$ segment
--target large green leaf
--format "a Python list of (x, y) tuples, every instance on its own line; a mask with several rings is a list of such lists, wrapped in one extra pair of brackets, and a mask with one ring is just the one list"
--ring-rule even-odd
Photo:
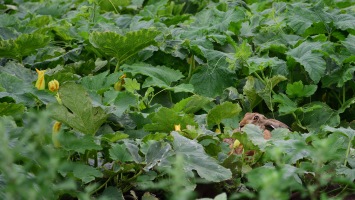
[(255, 145), (262, 151), (265, 151), (265, 149), (269, 144), (268, 140), (264, 139), (263, 135), (263, 131), (257, 126), (253, 124), (248, 124), (242, 128), (242, 131), (246, 133), (249, 139)]
[(333, 17), (333, 16), (328, 13), (323, 11), (321, 7), (317, 5), (312, 8), (307, 8), (305, 4), (301, 6), (298, 5), (291, 9), (289, 13), (288, 12), (287, 20), (288, 24), (296, 33), (301, 34), (302, 34), (315, 23), (316, 23), (320, 22), (325, 24), (331, 22)]
[(279, 83), (283, 81), (287, 80), (286, 77), (279, 75), (277, 75), (270, 78), (265, 78), (264, 80), (265, 86), (264, 86), (260, 88), (256, 87), (256, 91), (258, 95), (262, 98), (270, 110), (273, 111), (273, 107), (272, 94), (273, 88)]
[(193, 95), (193, 96), (186, 98), (182, 100), (176, 104), (174, 106), (172, 109), (177, 112), (182, 111), (188, 114), (190, 113), (194, 113), (200, 110), (201, 109), (210, 102), (212, 101), (212, 99), (205, 97), (197, 95)]
[(349, 34), (347, 38), (343, 41), (342, 42), (342, 43), (349, 51), (350, 52), (353, 54), (355, 53), (355, 35)]
[(6, 103), (8, 102), (1, 102), (0, 105), (0, 116), (7, 115), (16, 116), (23, 113), (25, 109), (25, 106), (22, 104)]
[(154, 166), (159, 164), (162, 160), (166, 159), (169, 155), (169, 153), (172, 149), (170, 145), (171, 144), (163, 144), (162, 142), (158, 141), (153, 141), (155, 142), (151, 143), (149, 147), (145, 157), (145, 161), (147, 164), (144, 169), (147, 171), (154, 167)]
[(83, 183), (88, 183), (94, 180), (97, 176), (98, 178), (103, 176), (103, 173), (100, 171), (90, 166), (80, 163), (68, 163), (63, 165), (62, 165), (59, 171), (63, 176), (73, 175), (75, 177), (83, 181)]
[(207, 123), (209, 127), (212, 127), (214, 125), (219, 125), (223, 119), (230, 118), (239, 114), (242, 110), (239, 104), (234, 104), (230, 102), (225, 102), (221, 104), (216, 106), (209, 111), (207, 115)]
[(90, 34), (89, 40), (92, 45), (102, 51), (109, 56), (116, 57), (120, 63), (122, 63), (132, 56), (137, 53), (141, 50), (155, 43), (154, 39), (160, 32), (154, 29), (142, 29), (142, 30), (127, 32), (124, 36), (113, 32), (94, 32)]
[(298, 109), (297, 103), (288, 98), (285, 94), (277, 94), (273, 95), (273, 100), (271, 101), (279, 103), (278, 108), (279, 106), (279, 110), (280, 115), (290, 114), (294, 112)]
[(59, 134), (59, 138), (58, 138), (62, 147), (66, 150), (69, 151), (74, 151), (83, 154), (88, 150), (101, 150), (102, 148), (100, 145), (95, 142), (96, 138), (91, 135), (78, 136), (71, 132), (68, 133), (64, 132), (62, 133), (64, 134)]
[(129, 92), (125, 92), (111, 91), (105, 93), (105, 96), (113, 93), (114, 97), (111, 102), (106, 102), (110, 104), (110, 107), (108, 107), (108, 112), (120, 117), (124, 113), (132, 106), (137, 106), (138, 102), (138, 97), (133, 94)]
[(126, 144), (114, 144), (110, 150), (109, 149), (110, 157), (110, 158), (114, 160), (114, 161), (125, 162), (129, 161), (133, 161), (133, 158), (129, 151), (127, 149), (125, 145)]
[(244, 19), (245, 15), (242, 9), (237, 8), (235, 9), (226, 11), (226, 12), (221, 11), (215, 8), (203, 10), (204, 11), (197, 13), (195, 21), (192, 25), (193, 28), (202, 27), (208, 30), (216, 30), (221, 32), (226, 31), (227, 31), (230, 23), (232, 22), (236, 22)]
[(86, 134), (95, 134), (98, 129), (105, 121), (107, 116), (101, 107), (93, 107), (91, 100), (83, 87), (79, 85), (72, 82), (67, 82), (61, 86), (59, 91), (59, 95), (62, 101), (62, 105), (58, 104), (52, 104), (48, 107), (51, 111), (51, 117), (69, 126)]
[(150, 114), (149, 117), (152, 121), (152, 123), (150, 124), (146, 124), (143, 128), (147, 131), (154, 131), (169, 132), (173, 130), (174, 130), (174, 125), (178, 125), (180, 124), (182, 129), (185, 129), (187, 125), (197, 126), (197, 124), (194, 120), (192, 115), (188, 115), (186, 114), (182, 115), (179, 113), (174, 111), (174, 110), (162, 107), (158, 112), (157, 112)]
[(121, 73), (115, 73), (109, 74), (108, 70), (104, 72), (97, 75), (93, 76), (90, 75), (82, 78), (81, 83), (83, 86), (90, 90), (97, 91), (101, 91), (106, 90), (116, 82), (120, 79), (118, 78), (123, 74)]
[(317, 89), (317, 85), (303, 85), (302, 81), (298, 81), (291, 84), (287, 84), (287, 87), (286, 91), (287, 95), (292, 98), (295, 97), (308, 97), (314, 94), (314, 93)]
[(174, 149), (177, 154), (181, 154), (184, 158), (184, 168), (186, 172), (190, 172), (195, 169), (200, 177), (213, 182), (218, 182), (226, 180), (232, 178), (232, 174), (230, 170), (223, 167), (217, 163), (215, 159), (206, 154), (204, 150), (202, 145), (193, 140), (190, 140), (182, 136), (178, 132), (173, 132), (170, 134), (174, 137), (174, 141), (173, 145)]
[(204, 96), (213, 98), (223, 93), (224, 89), (233, 85), (236, 76), (234, 72), (229, 69), (230, 63), (226, 60), (232, 60), (234, 55), (218, 51), (206, 49), (200, 46), (199, 49), (202, 51), (203, 55), (207, 60), (207, 65), (203, 66), (196, 72), (192, 76), (189, 83), (193, 85), (196, 93)]
[(319, 82), (322, 76), (324, 76), (326, 67), (326, 63), (322, 57), (322, 54), (318, 52), (315, 52), (315, 50), (321, 50), (323, 44), (319, 42), (304, 42), (297, 47), (285, 53), (293, 58), (304, 67), (307, 72), (309, 76), (315, 83)]
[(303, 126), (307, 127), (307, 129), (311, 131), (315, 131), (320, 130), (321, 126), (326, 125), (335, 127), (336, 126), (340, 123), (340, 117), (338, 113), (330, 108), (327, 104), (320, 102), (313, 102), (303, 106), (306, 107), (312, 107), (317, 106), (317, 109), (315, 109), (309, 112), (299, 114), (299, 119), (302, 119), (301, 123), (302, 121)]
[[(255, 84), (261, 85), (261, 84), (260, 81), (252, 76), (249, 76), (246, 78), (247, 80), (243, 88), (243, 94), (247, 97), (249, 105), (251, 110), (262, 101), (262, 99), (257, 93)], [(259, 82), (260, 84), (258, 84)]]
[(336, 27), (342, 30), (352, 29), (353, 31), (355, 28), (355, 16), (351, 14), (337, 14), (335, 17), (334, 24)]
[(126, 72), (132, 73), (132, 75), (141, 74), (147, 76), (148, 76), (142, 86), (143, 87), (158, 86), (156, 87), (166, 88), (170, 87), (172, 83), (177, 81), (184, 77), (180, 71), (176, 70), (163, 66), (154, 66), (147, 64), (134, 64), (132, 65), (123, 65), (121, 68)]
[(23, 34), (14, 40), (10, 39), (11, 40), (6, 40), (0, 41), (0, 57), (13, 58), (18, 59), (22, 59), (22, 57), (27, 56), (35, 52), (36, 50), (45, 46), (49, 43), (50, 39), (48, 36), (36, 34)]

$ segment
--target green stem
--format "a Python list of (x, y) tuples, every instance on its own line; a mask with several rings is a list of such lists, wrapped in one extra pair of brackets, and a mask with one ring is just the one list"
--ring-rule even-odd
[(151, 102), (155, 96), (164, 91), (168, 89), (163, 89), (161, 90), (152, 96), (153, 97), (149, 100), (148, 104), (149, 106)]
[(192, 75), (192, 72), (195, 68), (195, 62), (194, 55), (192, 55), (190, 59), (189, 71), (188, 75), (187, 80), (191, 80), (190, 79)]
[(95, 160), (94, 166), (97, 167), (98, 165), (98, 161), (97, 152), (98, 151), (94, 150), (94, 162)]
[(112, 176), (110, 176), (105, 182), (105, 183), (98, 187), (98, 188), (91, 192), (91, 195), (97, 192), (103, 188), (103, 187), (107, 185), (107, 184), (112, 178)]
[(343, 103), (341, 104), (344, 104), (346, 100), (346, 94), (345, 85), (344, 83), (343, 89), (343, 93), (342, 98), (343, 96)]
[(348, 145), (345, 157), (344, 166), (348, 165), (347, 164), (347, 161), (349, 156), (351, 144), (354, 137), (354, 135), (352, 138), (348, 138), (350, 139)]
[(120, 14), (119, 13), (115, 6), (111, 0), (109, 0), (109, 1), (113, 7), (116, 13), (116, 14)]
[(114, 72), (118, 72), (120, 64), (119, 60), (118, 62), (117, 60), (117, 64), (116, 64)]
[(338, 96), (334, 91), (331, 91), (331, 94), (336, 98), (340, 105), (342, 105), (342, 102)]

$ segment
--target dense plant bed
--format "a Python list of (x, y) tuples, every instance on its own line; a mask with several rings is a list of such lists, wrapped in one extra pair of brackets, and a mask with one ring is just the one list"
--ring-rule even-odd
[[(0, 199), (194, 199), (198, 198), (231, 199), (355, 199), (355, 157), (354, 142), (355, 130), (355, 86), (354, 82), (355, 60), (355, 7), (351, 1), (293, 1), (177, 0), (120, 0), (84, 1), (54, 0), (44, 1), (0, 0)], [(243, 123), (239, 128), (239, 123), (248, 112), (262, 113), (275, 129), (267, 131), (265, 124)], [(282, 124), (275, 127), (273, 123)]]

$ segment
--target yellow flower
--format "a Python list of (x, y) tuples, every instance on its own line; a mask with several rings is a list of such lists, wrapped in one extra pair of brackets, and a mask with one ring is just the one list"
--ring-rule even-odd
[(174, 125), (175, 131), (181, 131), (181, 125), (179, 123), (178, 125)]
[(236, 139), (233, 144), (233, 148), (235, 148), (239, 147), (241, 143), (240, 142), (240, 141)]
[(36, 67), (36, 70), (38, 74), (38, 76), (35, 86), (38, 90), (44, 90), (45, 88), (45, 81), (44, 77), (45, 73), (45, 70), (38, 70)]
[(59, 82), (58, 81), (54, 79), (55, 80), (53, 80), (48, 83), (48, 87), (50, 91), (54, 92), (58, 91), (59, 87)]
[(53, 126), (52, 131), (52, 141), (54, 145), (54, 147), (59, 148), (61, 145), (58, 138), (59, 136), (60, 131), (59, 133), (62, 123), (57, 121), (56, 121)]
[(124, 74), (119, 78), (118, 83), (117, 81), (114, 85), (114, 89), (117, 91), (121, 91), (123, 89), (123, 85), (125, 84), (124, 78), (126, 78), (126, 74)]

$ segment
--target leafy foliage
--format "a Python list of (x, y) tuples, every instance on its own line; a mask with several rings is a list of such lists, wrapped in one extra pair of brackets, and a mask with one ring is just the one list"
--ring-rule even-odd
[(59, 93), (58, 93), (63, 105), (57, 104), (52, 104), (49, 108), (52, 112), (52, 117), (57, 120), (66, 124), (77, 130), (81, 131), (83, 133), (93, 135), (91, 134), (95, 134), (99, 127), (104, 123), (106, 119), (106, 115), (103, 109), (99, 107), (93, 107), (90, 99), (87, 95), (83, 87), (71, 82), (69, 82), (61, 86)]
[[(284, 1), (175, 0), (75, 1), (15, 1), (2, 1), (0, 8), (0, 148), (0, 199), (204, 199), (208, 198), (223, 199), (353, 199), (355, 161), (354, 152), (355, 86), (354, 82), (355, 60), (355, 21), (353, 1), (347, 0), (314, 2)], [(248, 124), (241, 128), (238, 124), (246, 112), (257, 112), (287, 124), (291, 129), (262, 130), (270, 124)], [(59, 91), (49, 90), (47, 84), (42, 91), (35, 87), (37, 76), (36, 69), (44, 72), (44, 82), (59, 81)], [(271, 134), (271, 139), (264, 139), (264, 134)]]

